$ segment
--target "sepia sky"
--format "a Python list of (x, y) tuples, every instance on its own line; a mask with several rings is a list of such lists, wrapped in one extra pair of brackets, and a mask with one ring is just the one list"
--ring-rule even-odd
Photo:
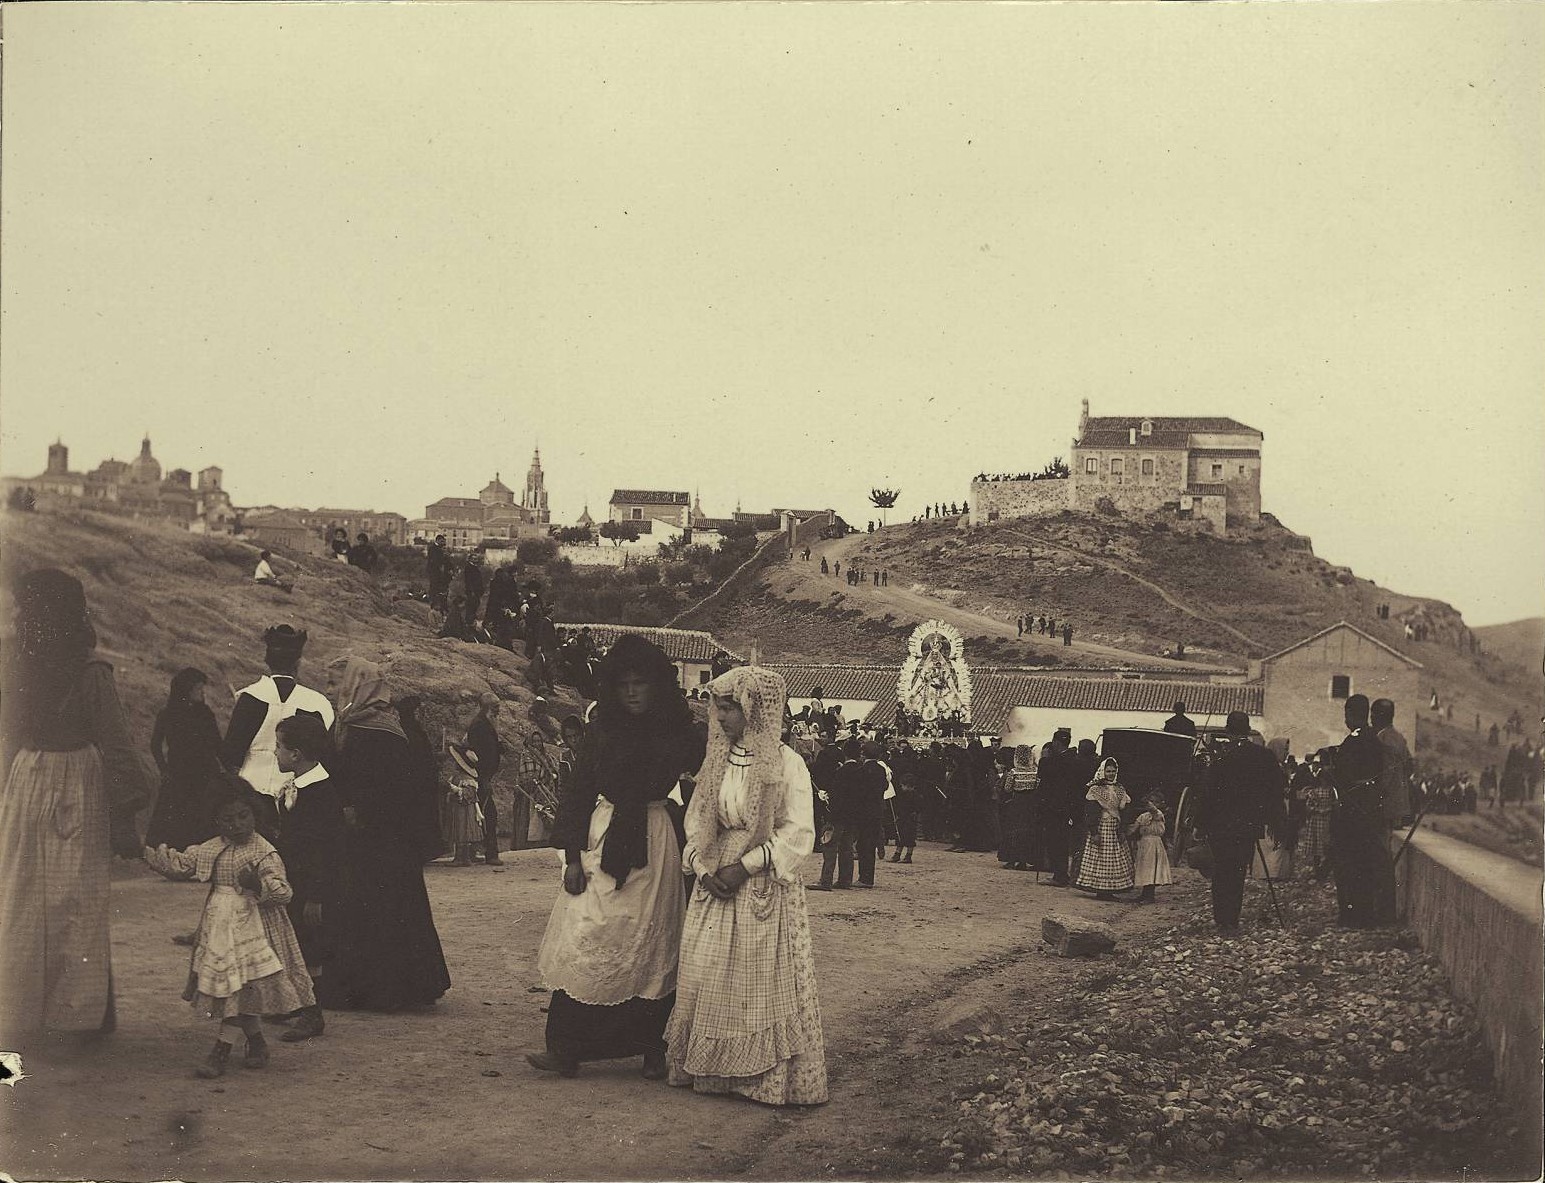
[(46, 445), (62, 436), (76, 469), (134, 455), (146, 429), (165, 468), (221, 464), (237, 504), (348, 505), (417, 514), (440, 495), (472, 495), (497, 471), (516, 490), (539, 442), (556, 521), (603, 511), (614, 486), (700, 490), (706, 512), (831, 504), (862, 526), (871, 485), (900, 486), (903, 519), (935, 500), (963, 500), (975, 472), (1026, 470), (1068, 453), (1082, 397), (1096, 414), (1228, 414), (1264, 431), (1264, 505), (1326, 557), (1403, 591), (1449, 599), (1476, 625), (1545, 613), (1545, 138), (1541, 124), (1545, 5), (1389, 2), (1354, 4), (29, 4), (4, 7), (3, 153), (0, 183), (0, 464), (12, 475), (40, 471)]

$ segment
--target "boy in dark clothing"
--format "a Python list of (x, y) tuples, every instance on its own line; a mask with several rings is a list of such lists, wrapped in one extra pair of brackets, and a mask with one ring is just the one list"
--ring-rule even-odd
[[(286, 907), (313, 984), (323, 975), (330, 951), (326, 925), (337, 909), (341, 888), (340, 870), (346, 831), (342, 800), (321, 761), (331, 748), (327, 731), (320, 719), (308, 714), (298, 714), (277, 723), (275, 756), (280, 769), (290, 777), (279, 799), (280, 820), (277, 847), (294, 894)], [(301, 1011), (293, 1027), (280, 1038), (294, 1043), (321, 1035), (325, 1026), (320, 1006), (313, 1005)]]

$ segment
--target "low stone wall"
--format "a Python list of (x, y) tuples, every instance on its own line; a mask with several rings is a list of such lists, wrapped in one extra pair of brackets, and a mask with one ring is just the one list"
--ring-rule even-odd
[[(1516, 1111), (1524, 1127), (1539, 1138), (1542, 1103), (1542, 954), (1542, 871), (1518, 861), (1430, 831), (1418, 831), (1397, 867), (1398, 896), (1404, 921), (1443, 966), (1456, 995), (1473, 1006), (1494, 1060), (1498, 1094)], [(1397, 851), (1404, 834), (1397, 834), (1392, 843)]]
[(1039, 480), (1025, 480), (971, 481), (969, 506), (971, 526), (995, 520), (1056, 514), (1070, 508), (1070, 480), (1066, 478), (1050, 478)]

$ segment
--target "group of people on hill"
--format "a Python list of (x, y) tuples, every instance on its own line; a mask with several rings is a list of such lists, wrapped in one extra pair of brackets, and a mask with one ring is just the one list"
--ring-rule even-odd
[[(1019, 637), (1030, 635), (1040, 635), (1055, 638), (1060, 635), (1057, 619), (1045, 615), (1037, 616), (1031, 614), (1017, 617), (1016, 622)], [(1064, 646), (1071, 646), (1074, 632), (1070, 622), (1064, 619), (1061, 623), (1060, 634)]]
[(925, 506), (923, 513), (913, 517), (912, 522), (916, 522), (947, 517), (955, 517), (967, 512), (969, 507), (955, 503), (942, 502)]

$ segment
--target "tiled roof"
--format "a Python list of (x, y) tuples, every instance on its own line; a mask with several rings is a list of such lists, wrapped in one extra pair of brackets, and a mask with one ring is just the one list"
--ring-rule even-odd
[(609, 648), (623, 634), (637, 635), (659, 646), (673, 661), (709, 664), (717, 653), (724, 652), (739, 662), (742, 658), (717, 641), (710, 633), (694, 630), (577, 622), (558, 624), (559, 631), (565, 633), (576, 633), (583, 628), (589, 628), (596, 643), (602, 648)]
[[(1186, 702), (1189, 713), (1222, 716), (1233, 710), (1243, 710), (1254, 716), (1262, 715), (1264, 688), (1258, 684), (1221, 685), (1201, 682), (1116, 678), (1061, 678), (1022, 668), (973, 667), (972, 727), (980, 733), (1000, 733), (1014, 707), (1096, 711), (1169, 712), (1177, 698)], [(821, 685), (827, 700), (870, 701), (876, 703), (864, 722), (885, 726), (894, 722), (900, 666), (773, 665), (787, 680), (791, 698), (808, 698), (814, 685)]]
[(245, 530), (262, 529), (292, 529), (309, 530), (310, 526), (295, 515), (283, 511), (259, 516), (244, 517), (243, 524)]
[(685, 492), (680, 492), (622, 489), (616, 489), (612, 495), (609, 504), (670, 505), (689, 506), (689, 495)]
[(1231, 418), (1224, 417), (1162, 416), (1092, 416), (1087, 419), (1086, 431), (1118, 431), (1124, 435), (1131, 429), (1135, 428), (1140, 432), (1144, 421), (1151, 423), (1155, 433), (1166, 431), (1186, 433), (1229, 433), (1238, 432), (1262, 435), (1260, 431)]
[(1375, 637), (1343, 620), (1327, 627), (1316, 633), (1262, 659), (1263, 663), (1273, 661), (1287, 654), (1312, 643), (1339, 629), (1347, 628), (1371, 643), (1388, 652), (1407, 664), (1416, 668), (1425, 668), (1418, 662)]
[(1182, 431), (1160, 430), (1156, 427), (1153, 433), (1145, 437), (1139, 433), (1135, 442), (1130, 442), (1129, 430), (1097, 429), (1091, 427), (1085, 431), (1077, 446), (1081, 448), (1098, 449), (1109, 449), (1134, 447), (1155, 450), (1173, 449), (1178, 450), (1185, 449), (1189, 441), (1189, 433)]

